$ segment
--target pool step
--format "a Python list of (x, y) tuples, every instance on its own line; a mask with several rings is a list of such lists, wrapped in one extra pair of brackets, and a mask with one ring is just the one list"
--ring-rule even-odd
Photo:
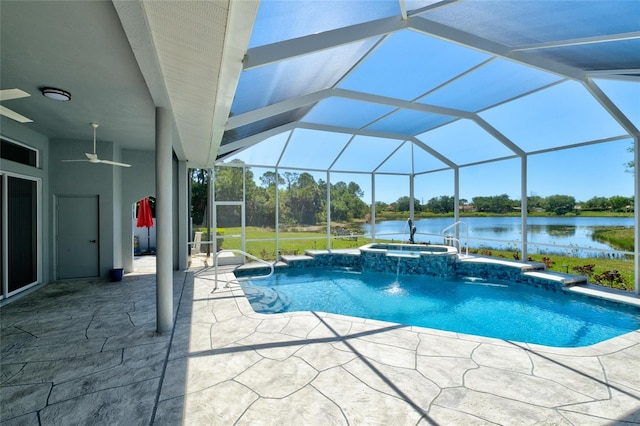
[(314, 256), (304, 255), (281, 255), (281, 260), (290, 266), (304, 266), (305, 263), (310, 262), (314, 260)]
[(588, 281), (587, 277), (567, 274), (553, 271), (528, 271), (521, 274), (529, 281), (552, 282), (562, 287), (567, 287), (579, 285), (586, 285)]
[(243, 286), (243, 290), (254, 311), (259, 312), (277, 313), (282, 312), (289, 306), (290, 302), (288, 299), (280, 295), (277, 291), (267, 287), (261, 287)]
[(307, 268), (310, 267), (339, 267), (358, 268), (361, 266), (360, 259), (360, 249), (343, 249), (321, 250), (310, 250), (305, 251), (305, 255), (282, 255), (280, 258), (285, 264), (291, 267)]
[[(588, 283), (587, 277), (546, 270), (545, 264), (538, 262), (524, 262), (480, 256), (470, 256), (459, 258), (459, 272), (463, 272), (470, 276), (490, 277), (509, 281), (522, 282), (533, 286), (559, 290), (565, 288), (575, 286), (582, 286)], [(475, 265), (469, 269), (468, 265)]]

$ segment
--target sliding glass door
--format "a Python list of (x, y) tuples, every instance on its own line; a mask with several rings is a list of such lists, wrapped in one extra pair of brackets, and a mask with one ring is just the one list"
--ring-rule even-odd
[(40, 201), (40, 180), (11, 174), (1, 174), (0, 197), (2, 216), (2, 224), (0, 232), (2, 237), (1, 259), (2, 271), (2, 297), (7, 297), (16, 292), (23, 290), (39, 281), (40, 249), (39, 245), (40, 227), (39, 211)]

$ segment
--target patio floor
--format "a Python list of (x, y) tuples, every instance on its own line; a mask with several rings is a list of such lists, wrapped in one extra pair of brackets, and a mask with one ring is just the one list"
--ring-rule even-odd
[(228, 288), (216, 281), (211, 267), (174, 273), (175, 328), (172, 334), (155, 334), (155, 275), (143, 271), (126, 275), (122, 282), (76, 281), (53, 283), (0, 308), (0, 420), (3, 425), (113, 425), (117, 424), (194, 425), (326, 425), (529, 424), (604, 425), (640, 422), (640, 330), (590, 347), (571, 349), (551, 348), (314, 312), (270, 315), (254, 314), (237, 283)]

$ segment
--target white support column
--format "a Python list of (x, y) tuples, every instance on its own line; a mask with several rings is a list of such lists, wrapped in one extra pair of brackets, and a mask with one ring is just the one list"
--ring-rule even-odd
[(634, 138), (634, 175), (635, 181), (634, 206), (635, 228), (634, 234), (635, 239), (634, 254), (635, 287), (634, 290), (636, 294), (640, 295), (640, 218), (639, 214), (640, 202), (640, 179), (639, 175), (640, 159), (640, 137), (636, 135)]
[(376, 208), (375, 185), (375, 175), (373, 172), (371, 175), (371, 235), (372, 243), (375, 243), (375, 233), (376, 213)]
[(172, 129), (170, 113), (167, 109), (159, 107), (156, 110), (156, 224), (157, 239), (156, 262), (156, 276), (157, 332), (161, 334), (171, 331), (173, 324), (173, 259), (172, 250), (173, 246), (172, 231), (173, 222), (172, 213)]
[(327, 249), (330, 250), (331, 248), (331, 203), (330, 190), (331, 186), (330, 175), (330, 171), (327, 170), (327, 191), (326, 195), (327, 217), (327, 224), (326, 228), (327, 238)]
[(528, 232), (527, 224), (528, 210), (527, 187), (527, 177), (528, 173), (527, 169), (528, 165), (528, 157), (524, 154), (521, 158), (521, 226), (522, 230), (521, 235), (521, 254), (522, 252), (521, 260), (525, 262), (528, 258), (527, 240)]
[[(460, 218), (459, 204), (460, 194), (460, 186), (459, 171), (459, 167), (455, 167), (454, 170), (454, 223), (459, 222)], [(460, 236), (459, 234), (460, 226), (454, 227), (455, 234), (455, 238), (460, 241)], [(462, 244), (460, 243), (460, 251), (462, 251)]]
[[(413, 173), (409, 175), (409, 206), (410, 218), (413, 223), (414, 220), (414, 212), (415, 208), (414, 195), (414, 182), (415, 176)], [(411, 234), (411, 229), (409, 229), (409, 233)]]
[(184, 161), (178, 161), (178, 174), (177, 178), (178, 184), (178, 226), (177, 230), (178, 240), (178, 262), (179, 270), (184, 270), (188, 269), (189, 246), (188, 244), (189, 238), (189, 178), (187, 163)]
[(246, 178), (247, 174), (246, 169), (246, 165), (242, 165), (242, 195), (241, 218), (241, 250), (247, 253), (246, 240)]
[(275, 167), (274, 171), (275, 171), (274, 187), (275, 191), (275, 236), (276, 240), (275, 249), (276, 261), (280, 261), (279, 248), (279, 184), (278, 186), (279, 176), (278, 167)]
[(207, 169), (208, 182), (207, 187), (207, 233), (208, 237), (207, 248), (207, 262), (211, 256), (215, 256), (218, 250), (217, 243), (217, 232), (216, 234), (217, 224), (216, 207), (214, 198), (215, 190), (214, 186), (215, 184), (215, 169)]

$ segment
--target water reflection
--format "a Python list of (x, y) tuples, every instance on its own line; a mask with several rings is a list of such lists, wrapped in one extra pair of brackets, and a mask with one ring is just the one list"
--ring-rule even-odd
[(577, 228), (576, 226), (558, 225), (528, 225), (527, 227), (529, 235), (536, 234), (547, 234), (553, 237), (568, 237), (575, 236)]
[[(568, 253), (577, 256), (597, 256), (602, 254), (598, 250), (612, 250), (610, 246), (593, 238), (593, 232), (600, 227), (619, 226), (633, 228), (635, 218), (625, 217), (530, 217), (527, 221), (527, 240), (530, 244), (529, 252), (534, 253)], [(472, 217), (460, 219), (469, 226), (469, 237), (472, 241), (472, 247), (482, 246), (505, 250), (517, 250), (522, 237), (521, 217)], [(442, 244), (441, 230), (454, 223), (454, 218), (429, 218), (416, 220), (414, 224), (417, 230), (415, 241), (419, 243), (423, 242)], [(392, 221), (382, 221), (376, 224), (376, 235), (381, 238), (407, 242), (409, 237), (404, 219)], [(363, 224), (362, 233), (366, 236), (371, 237), (371, 224)], [(465, 234), (462, 226), (461, 235)]]

